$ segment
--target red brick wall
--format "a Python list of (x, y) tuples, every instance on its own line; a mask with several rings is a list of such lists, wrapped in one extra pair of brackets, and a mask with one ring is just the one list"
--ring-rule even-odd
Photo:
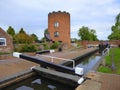
[(112, 45), (116, 45), (116, 46), (120, 45), (120, 40), (114, 40), (110, 41), (80, 41), (79, 44), (83, 45), (85, 49), (86, 48), (88, 44), (89, 46), (90, 44), (93, 45), (98, 45), (102, 42), (103, 43), (107, 42)]
[(0, 30), (0, 38), (6, 38), (6, 46), (0, 46), (0, 52), (7, 52), (8, 53), (13, 52), (13, 46), (12, 37), (5, 32), (1, 27)]
[[(50, 36), (53, 41), (61, 41), (65, 44), (67, 44), (67, 46), (70, 46), (70, 14), (66, 12), (63, 12), (59, 11), (57, 12), (53, 12), (48, 14), (48, 29)], [(59, 22), (59, 27), (57, 28), (54, 27), (54, 23), (56, 22)], [(59, 36), (57, 37), (54, 36), (54, 32), (57, 32), (55, 31), (59, 32)]]

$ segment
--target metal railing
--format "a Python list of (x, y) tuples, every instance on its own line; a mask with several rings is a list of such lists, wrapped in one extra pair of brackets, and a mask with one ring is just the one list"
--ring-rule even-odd
[(109, 55), (109, 49), (111, 48), (106, 48), (102, 51), (102, 55)]
[(46, 55), (42, 55), (38, 54), (35, 56), (41, 56), (49, 58), (51, 58), (51, 62), (55, 62), (53, 61), (57, 59), (64, 61), (71, 61), (73, 64), (73, 68), (75, 68), (75, 61), (71, 59), (60, 58), (58, 57)]

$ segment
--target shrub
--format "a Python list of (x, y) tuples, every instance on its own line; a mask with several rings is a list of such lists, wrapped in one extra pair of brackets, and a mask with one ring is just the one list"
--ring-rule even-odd
[(44, 50), (49, 49), (49, 47), (47, 43), (45, 43), (44, 45), (43, 43), (44, 49)]
[(37, 49), (35, 45), (31, 44), (26, 44), (22, 46), (21, 47), (20, 52), (35, 52)]
[(57, 42), (53, 43), (53, 44), (50, 48), (50, 49), (54, 49), (58, 48), (59, 44), (60, 43)]
[(0, 55), (9, 54), (11, 53), (9, 52), (0, 52)]

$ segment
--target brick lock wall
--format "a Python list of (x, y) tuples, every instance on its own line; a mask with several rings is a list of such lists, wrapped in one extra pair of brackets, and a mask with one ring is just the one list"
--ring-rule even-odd
[[(69, 48), (71, 44), (70, 43), (71, 39), (70, 41), (70, 14), (66, 12), (63, 12), (59, 11), (57, 12), (53, 12), (48, 14), (48, 29), (50, 36), (53, 41), (61, 41), (64, 43), (62, 44), (66, 44)], [(54, 34), (56, 31), (59, 32), (59, 36), (57, 37), (54, 36)], [(57, 27), (54, 26), (54, 23), (57, 22), (59, 23), (59, 26)]]
[(111, 45), (114, 45), (119, 46), (120, 44), (120, 40), (116, 40), (106, 41), (91, 41), (83, 40), (85, 41), (80, 41), (79, 44), (80, 44), (85, 48), (87, 48), (87, 45), (91, 44), (94, 45), (100, 45), (98, 44), (103, 43), (107, 42)]

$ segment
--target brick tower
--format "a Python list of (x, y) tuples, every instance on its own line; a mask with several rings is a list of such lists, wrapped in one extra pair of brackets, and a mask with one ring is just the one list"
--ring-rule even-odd
[(57, 11), (59, 12), (53, 12), (48, 14), (48, 31), (51, 39), (54, 41), (62, 42), (62, 44), (67, 45), (65, 46), (69, 47), (71, 46), (70, 42), (71, 44), (70, 35), (70, 14), (66, 12)]

